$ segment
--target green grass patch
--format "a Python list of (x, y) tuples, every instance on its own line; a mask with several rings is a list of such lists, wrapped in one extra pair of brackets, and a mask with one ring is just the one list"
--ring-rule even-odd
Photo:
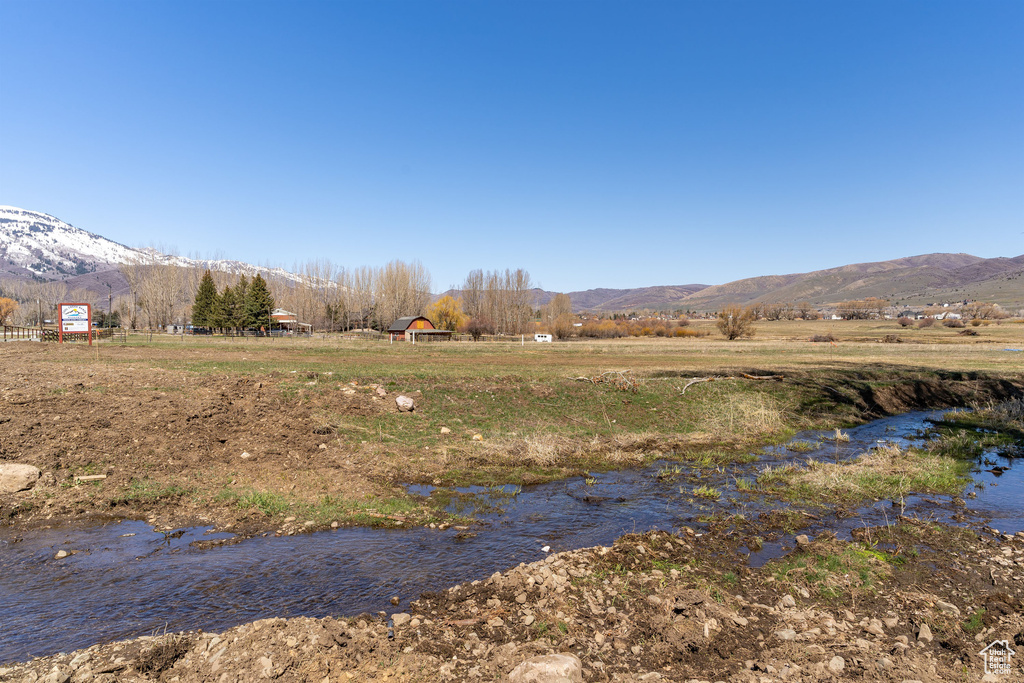
[(721, 490), (707, 485), (703, 485), (696, 488), (692, 492), (695, 497), (713, 500), (718, 500), (721, 496)]
[(986, 611), (984, 608), (980, 608), (961, 624), (963, 631), (968, 634), (973, 634), (981, 631), (984, 627), (984, 615)]
[(134, 479), (124, 488), (122, 494), (116, 498), (117, 504), (142, 503), (152, 503), (169, 500), (175, 500), (183, 498), (197, 498), (198, 490), (193, 487), (187, 487), (177, 484), (166, 484), (147, 479)]
[(803, 587), (825, 598), (843, 598), (856, 591), (876, 592), (882, 580), (891, 575), (892, 567), (889, 555), (858, 543), (832, 542), (815, 545), (812, 549), (773, 562), (769, 568), (776, 582)]

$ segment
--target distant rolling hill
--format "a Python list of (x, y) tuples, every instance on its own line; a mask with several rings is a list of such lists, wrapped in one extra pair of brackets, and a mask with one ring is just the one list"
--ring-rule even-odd
[[(879, 262), (853, 264), (806, 273), (753, 277), (713, 286), (698, 285), (664, 286), (629, 289), (600, 289), (568, 293), (576, 311), (687, 310), (698, 312), (714, 312), (729, 304), (807, 302), (816, 307), (828, 307), (843, 301), (873, 297), (887, 299), (895, 305), (921, 306), (934, 302), (949, 302), (967, 299), (997, 303), (1012, 311), (1024, 309), (1024, 255), (1011, 258), (1000, 257), (987, 259), (967, 254), (929, 254)], [(538, 306), (547, 303), (556, 293), (537, 290)]]
[[(875, 296), (899, 305), (920, 306), (934, 302), (951, 302), (967, 299), (997, 303), (1013, 312), (1024, 310), (1024, 255), (1011, 258), (983, 258), (963, 253), (919, 255), (887, 261), (853, 264), (806, 273), (753, 277), (713, 286), (695, 284), (619, 289), (605, 288), (568, 292), (575, 311), (623, 312), (648, 310), (714, 312), (729, 304), (807, 302), (816, 307), (828, 307), (842, 301)], [(252, 275), (269, 269), (229, 260), (197, 260), (162, 254), (151, 249), (134, 249), (74, 227), (49, 215), (10, 206), (0, 206), (0, 279), (62, 280), (72, 288), (83, 287), (103, 296), (125, 292), (127, 287), (117, 265), (133, 259)], [(556, 292), (536, 289), (534, 305), (541, 306), (549, 302)], [(287, 280), (300, 281), (301, 277), (278, 268), (269, 271)]]
[(918, 306), (933, 302), (969, 299), (992, 302), (1014, 309), (1024, 307), (1024, 256), (986, 259), (966, 254), (931, 254), (878, 262), (855, 264), (801, 274), (749, 278), (706, 288), (688, 297), (685, 306), (699, 310), (717, 310), (730, 303), (808, 302), (815, 306), (827, 306), (848, 300), (875, 297), (886, 299), (895, 304)]

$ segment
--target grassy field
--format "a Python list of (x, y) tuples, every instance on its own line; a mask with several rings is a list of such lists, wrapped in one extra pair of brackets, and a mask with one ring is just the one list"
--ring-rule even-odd
[[(521, 485), (666, 458), (718, 464), (746, 461), (756, 447), (789, 438), (797, 429), (842, 427), (883, 413), (996, 398), (1024, 385), (1024, 354), (1006, 349), (1024, 348), (1024, 325), (1015, 322), (981, 327), (977, 337), (964, 337), (947, 328), (901, 331), (895, 322), (762, 322), (754, 339), (729, 342), (714, 333), (711, 322), (695, 322), (690, 328), (710, 332), (704, 337), (568, 341), (550, 344), (500, 342), (407, 344), (333, 338), (291, 339), (130, 336), (128, 344), (73, 345), (8, 344), (0, 349), (11, 372), (5, 385), (14, 419), (0, 426), (0, 439), (26, 447), (9, 454), (68, 476), (113, 471), (106, 483), (86, 489), (96, 504), (146, 508), (160, 503), (193, 502), (195, 510), (240, 508), (273, 517), (300, 510), (316, 525), (338, 517), (356, 522), (414, 514), (400, 483), (427, 483), (443, 487)], [(62, 428), (60, 421), (88, 414), (95, 427), (79, 435)], [(398, 412), (394, 400), (401, 393), (415, 398), (415, 412)], [(832, 334), (835, 343), (811, 343), (809, 337)], [(886, 334), (898, 334), (905, 343), (880, 343)], [(758, 381), (745, 376), (781, 375), (781, 380)], [(689, 385), (693, 378), (717, 378)]]

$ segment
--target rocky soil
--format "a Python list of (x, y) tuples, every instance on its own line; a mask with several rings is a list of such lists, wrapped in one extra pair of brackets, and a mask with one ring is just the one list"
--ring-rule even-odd
[[(88, 518), (142, 518), (160, 527), (211, 526), (231, 531), (241, 538), (258, 533), (282, 531), (281, 519), (235, 503), (247, 491), (270, 492), (301, 504), (327, 495), (346, 500), (365, 500), (401, 493), (391, 483), (377, 443), (343, 444), (332, 435), (323, 415), (372, 415), (401, 412), (397, 400), (403, 394), (372, 384), (333, 382), (329, 391), (318, 390), (315, 404), (294, 393), (319, 388), (320, 376), (269, 371), (251, 376), (175, 371), (154, 365), (151, 351), (113, 345), (102, 347), (103, 362), (96, 362), (85, 349), (9, 343), (2, 348), (6, 372), (0, 373), (0, 465), (29, 465), (42, 474), (28, 490), (0, 490), (0, 524), (26, 528)], [(245, 360), (248, 350), (216, 351), (186, 349), (166, 352), (160, 363), (216, 363), (218, 359)], [(431, 517), (435, 511), (422, 510), (423, 518)], [(321, 527), (331, 524), (329, 519), (316, 522)], [(304, 519), (294, 529), (302, 531)]]
[[(267, 619), (216, 633), (181, 633), (146, 637), (0, 667), (0, 680), (33, 683), (144, 681), (340, 681), (385, 680), (434, 681), (724, 681), (748, 683), (834, 681), (1024, 681), (1024, 655), (1017, 655), (1011, 675), (985, 675), (980, 651), (993, 640), (1007, 640), (1019, 652), (1024, 644), (1024, 533), (1011, 536), (988, 530), (977, 532), (903, 518), (894, 527), (863, 529), (851, 543), (830, 536), (798, 537), (795, 549), (760, 568), (750, 568), (735, 535), (728, 532), (627, 535), (613, 545), (554, 554), (541, 561), (421, 597), (398, 613), (336, 618)], [(536, 674), (553, 663), (534, 659), (557, 654), (565, 679)]]

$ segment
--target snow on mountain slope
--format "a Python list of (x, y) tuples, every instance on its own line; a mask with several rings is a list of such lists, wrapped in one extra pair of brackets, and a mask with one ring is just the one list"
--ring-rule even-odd
[(7, 206), (0, 206), (0, 258), (7, 260), (10, 264), (47, 279), (54, 279), (112, 268), (138, 255), (137, 251), (92, 233), (74, 227), (50, 215)]
[(134, 261), (158, 264), (167, 264), (243, 274), (269, 273), (288, 280), (297, 281), (301, 278), (280, 268), (261, 268), (244, 262), (229, 260), (200, 260), (163, 254), (151, 248), (139, 249), (130, 248), (90, 232), (72, 226), (50, 215), (9, 206), (0, 206), (0, 266), (12, 274), (33, 276), (48, 279), (62, 279), (83, 274), (115, 269), (118, 264)]

